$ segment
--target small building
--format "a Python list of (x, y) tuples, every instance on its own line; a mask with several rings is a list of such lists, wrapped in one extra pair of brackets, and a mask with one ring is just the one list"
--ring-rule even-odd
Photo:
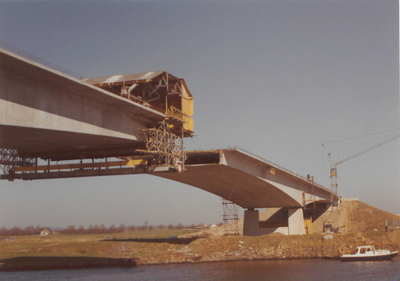
[(51, 231), (46, 228), (45, 228), (41, 230), (40, 233), (41, 236), (47, 236), (51, 235)]

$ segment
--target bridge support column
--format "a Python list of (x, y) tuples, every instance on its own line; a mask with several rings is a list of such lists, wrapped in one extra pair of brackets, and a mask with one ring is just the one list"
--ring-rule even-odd
[(259, 210), (249, 209), (244, 211), (244, 218), (243, 231), (243, 235), (248, 236), (258, 236), (259, 234)]
[(306, 234), (304, 224), (304, 219), (303, 208), (297, 208), (295, 209), (288, 209), (288, 234), (291, 235), (299, 235)]

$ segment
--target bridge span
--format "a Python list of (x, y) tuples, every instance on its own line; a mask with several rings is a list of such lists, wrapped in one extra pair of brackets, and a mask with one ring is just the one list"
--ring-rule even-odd
[[(331, 203), (331, 191), (313, 182), (312, 177), (304, 178), (271, 163), (238, 149), (227, 149), (200, 151), (183, 151), (183, 138), (193, 136), (193, 123), (191, 119), (193, 99), (184, 80), (162, 71), (79, 80), (4, 50), (0, 49), (0, 163), (3, 173), (0, 179), (7, 180), (21, 179), (28, 180), (145, 173), (191, 185), (231, 201), (245, 209), (244, 235), (260, 235), (277, 231), (287, 234), (304, 234), (304, 207), (318, 204), (325, 207)], [(287, 211), (287, 223), (278, 227), (260, 227), (257, 208), (282, 207)]]

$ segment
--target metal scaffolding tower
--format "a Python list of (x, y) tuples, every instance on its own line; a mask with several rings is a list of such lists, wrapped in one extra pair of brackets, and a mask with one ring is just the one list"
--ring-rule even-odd
[(223, 210), (223, 221), (224, 231), (225, 235), (239, 235), (238, 215), (237, 206), (236, 204), (223, 198), (222, 200)]
[(154, 165), (157, 166), (164, 165), (179, 168), (177, 169), (181, 171), (183, 168), (185, 157), (183, 142), (183, 137), (180, 137), (170, 131), (172, 130), (167, 122), (161, 122), (158, 128), (144, 129), (143, 132), (145, 136), (145, 142), (147, 153), (153, 154), (155, 161)]

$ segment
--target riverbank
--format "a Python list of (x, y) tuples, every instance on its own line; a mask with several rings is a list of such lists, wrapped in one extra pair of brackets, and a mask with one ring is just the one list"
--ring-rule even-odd
[[(0, 270), (34, 270), (101, 267), (112, 267), (116, 266), (123, 267), (139, 265), (173, 264), (182, 263), (198, 263), (228, 261), (261, 260), (307, 259), (332, 259), (339, 258), (341, 252), (351, 252), (356, 248), (355, 234), (342, 235), (334, 234), (329, 236), (316, 234), (312, 235), (287, 236), (275, 234), (257, 237), (235, 236), (212, 236), (205, 238), (199, 238), (188, 244), (150, 242), (122, 240), (124, 241), (104, 241), (104, 237), (85, 235), (56, 236), (44, 238), (35, 236), (27, 237), (18, 237), (12, 242), (2, 242), (0, 249), (0, 255), (1, 261)], [(363, 234), (368, 243), (374, 244), (378, 248), (384, 248), (392, 251), (400, 250), (400, 231), (384, 232), (374, 231)]]
[[(355, 239), (356, 234), (342, 235), (317, 235), (286, 236), (280, 235), (270, 235), (258, 237), (232, 236), (225, 237), (217, 236), (199, 239), (187, 245), (179, 247), (172, 247), (172, 245), (166, 250), (159, 250), (157, 254), (142, 256), (136, 260), (138, 265), (158, 264), (212, 262), (225, 261), (264, 260), (307, 259), (338, 259), (342, 253), (350, 253), (355, 251), (356, 244)], [(393, 251), (400, 251), (400, 231), (395, 232), (372, 232), (364, 234), (365, 240), (378, 248), (387, 249)]]

